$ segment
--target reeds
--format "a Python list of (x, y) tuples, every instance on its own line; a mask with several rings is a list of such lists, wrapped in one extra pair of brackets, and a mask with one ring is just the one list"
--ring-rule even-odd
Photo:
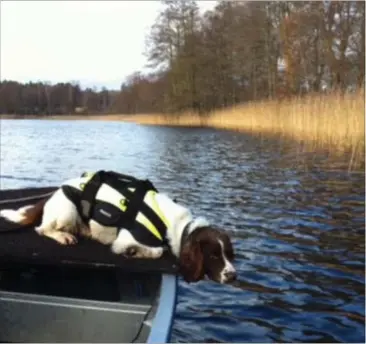
[(365, 160), (365, 106), (364, 89), (353, 93), (344, 94), (340, 93), (310, 95), (303, 97), (298, 97), (280, 101), (276, 100), (269, 101), (253, 102), (214, 112), (203, 118), (197, 114), (191, 113), (181, 114), (180, 116), (155, 114), (151, 115), (136, 115), (122, 118), (126, 120), (130, 120), (142, 124), (184, 126), (204, 126), (234, 130), (258, 134), (276, 135), (301, 142), (310, 149), (325, 149), (335, 154), (349, 154), (351, 164)]

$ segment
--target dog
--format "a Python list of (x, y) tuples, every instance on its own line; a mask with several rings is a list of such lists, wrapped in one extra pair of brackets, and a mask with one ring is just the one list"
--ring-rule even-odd
[[(25, 206), (16, 210), (6, 209), (0, 211), (0, 216), (11, 222), (26, 226), (36, 225), (37, 221), (41, 225), (34, 227), (37, 233), (52, 239), (63, 245), (72, 245), (77, 243), (77, 236), (87, 237), (106, 245), (110, 245), (112, 252), (130, 258), (158, 259), (162, 256), (165, 244), (179, 262), (180, 272), (184, 280), (189, 283), (203, 280), (206, 276), (211, 280), (223, 284), (231, 282), (236, 279), (236, 270), (233, 264), (234, 252), (229, 236), (223, 231), (213, 227), (204, 217), (194, 217), (188, 208), (179, 204), (165, 193), (159, 193), (150, 182), (143, 181), (130, 177), (134, 183), (126, 184), (122, 194), (106, 182), (106, 176), (117, 183), (122, 180), (119, 176), (126, 176), (111, 172), (99, 171), (93, 174), (83, 174), (79, 177), (67, 180), (54, 193), (32, 205)], [(152, 232), (151, 225), (146, 219), (149, 213), (151, 219), (156, 219), (149, 212), (143, 213), (135, 211), (133, 218), (141, 221), (134, 220), (133, 225), (122, 216), (122, 222), (106, 224), (94, 217), (83, 217), (83, 211), (79, 204), (86, 204), (80, 198), (86, 191), (86, 185), (94, 186), (94, 214), (99, 209), (99, 215), (108, 220), (114, 216), (112, 211), (127, 211), (128, 207), (133, 210), (133, 205), (126, 204), (126, 200), (132, 200), (126, 197), (126, 192), (136, 191), (141, 189), (140, 185), (144, 185), (143, 191), (140, 198), (146, 208), (154, 209), (164, 221), (154, 220), (158, 224), (165, 223), (165, 229), (162, 233)], [(78, 201), (70, 194), (70, 189), (77, 193)], [(142, 239), (145, 232), (150, 236), (148, 241)], [(136, 227), (140, 227), (140, 234), (136, 231)]]

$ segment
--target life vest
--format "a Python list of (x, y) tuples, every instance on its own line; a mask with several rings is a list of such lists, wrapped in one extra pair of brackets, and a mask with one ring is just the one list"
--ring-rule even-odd
[(83, 173), (80, 178), (70, 180), (61, 186), (67, 198), (75, 204), (81, 217), (85, 223), (92, 219), (105, 226), (116, 227), (119, 229), (123, 228), (128, 229), (135, 239), (143, 244), (150, 246), (160, 246), (166, 244), (166, 231), (169, 223), (161, 211), (155, 199), (155, 195), (158, 191), (149, 180), (142, 180), (129, 176), (110, 171), (99, 171), (94, 173)]

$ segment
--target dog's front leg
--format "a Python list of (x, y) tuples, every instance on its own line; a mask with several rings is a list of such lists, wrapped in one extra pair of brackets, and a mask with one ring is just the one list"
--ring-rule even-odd
[(42, 235), (46, 236), (55, 240), (61, 244), (62, 245), (72, 245), (77, 243), (77, 238), (73, 235), (70, 233), (59, 231), (48, 231), (44, 232), (43, 231)]
[(73, 235), (70, 233), (62, 231), (62, 229), (57, 229), (41, 226), (35, 228), (36, 231), (39, 235), (46, 236), (53, 239), (59, 243), (63, 245), (69, 245), (77, 243), (77, 238)]

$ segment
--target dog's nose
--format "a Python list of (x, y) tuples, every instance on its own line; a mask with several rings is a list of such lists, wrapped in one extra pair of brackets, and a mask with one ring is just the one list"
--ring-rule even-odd
[(227, 273), (226, 271), (225, 276), (227, 282), (231, 282), (235, 280), (236, 280), (237, 274), (236, 276), (236, 272), (232, 271), (228, 272)]

